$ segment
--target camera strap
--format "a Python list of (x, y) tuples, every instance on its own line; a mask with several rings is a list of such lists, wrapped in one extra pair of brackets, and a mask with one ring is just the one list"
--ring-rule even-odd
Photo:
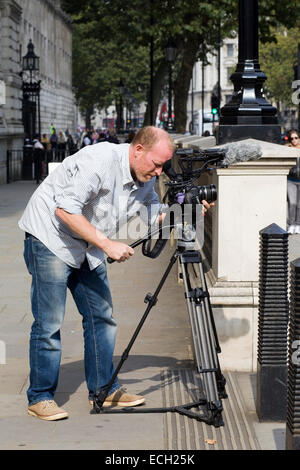
[[(160, 238), (156, 240), (156, 242), (153, 248), (151, 250), (151, 245), (152, 239), (150, 238), (146, 240), (145, 240), (142, 245), (142, 251), (143, 255), (151, 258), (155, 258), (159, 256), (166, 244), (166, 242), (169, 240)], [(160, 235), (161, 237), (161, 232)]]

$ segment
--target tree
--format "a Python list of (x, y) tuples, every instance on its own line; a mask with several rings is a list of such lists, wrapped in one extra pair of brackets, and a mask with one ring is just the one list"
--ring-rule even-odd
[[(137, 99), (147, 99), (149, 108), (149, 44), (152, 36), (154, 44), (154, 78), (153, 82), (154, 110), (155, 116), (166, 80), (168, 67), (164, 58), (163, 50), (169, 36), (175, 41), (179, 52), (174, 66), (174, 105), (176, 130), (185, 132), (187, 116), (186, 104), (193, 67), (196, 61), (202, 58), (203, 44), (207, 53), (216, 50), (219, 41), (218, 32), (220, 22), (222, 30), (222, 37), (227, 37), (232, 30), (237, 30), (238, 22), (238, 0), (211, 0), (207, 2), (196, 0), (132, 0), (125, 4), (123, 0), (64, 0), (63, 5), (71, 14), (75, 25), (94, 23), (93, 38), (104, 52), (101, 63), (99, 82), (109, 102), (116, 93), (116, 84), (121, 76), (130, 90), (134, 92)], [(262, 42), (270, 41), (274, 36), (274, 29), (280, 22), (289, 28), (299, 11), (298, 0), (287, 0), (284, 4), (275, 0), (260, 0), (260, 38)], [(149, 109), (146, 110), (145, 124), (149, 122)], [(107, 50), (114, 56), (108, 57)], [(94, 96), (92, 86), (90, 95)], [(126, 83), (129, 77), (130, 86)], [(81, 90), (77, 96), (81, 97)], [(108, 88), (104, 87), (108, 83)]]
[(274, 41), (270, 44), (260, 45), (260, 57), (261, 67), (268, 77), (265, 88), (268, 97), (275, 100), (278, 104), (283, 102), (288, 106), (292, 106), (292, 93), (293, 95), (292, 83), (294, 80), (294, 73), (293, 66), (297, 64), (297, 55), (299, 39), (299, 28), (286, 29), (282, 27), (280, 29), (274, 32)]

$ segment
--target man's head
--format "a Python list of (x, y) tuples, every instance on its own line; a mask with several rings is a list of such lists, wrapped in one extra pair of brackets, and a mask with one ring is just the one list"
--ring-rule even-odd
[(168, 133), (162, 129), (151, 126), (147, 126), (140, 130), (136, 135), (130, 145), (129, 156), (131, 173), (133, 177), (141, 182), (147, 182), (152, 178), (161, 174), (164, 163), (172, 158), (175, 147), (173, 142)]

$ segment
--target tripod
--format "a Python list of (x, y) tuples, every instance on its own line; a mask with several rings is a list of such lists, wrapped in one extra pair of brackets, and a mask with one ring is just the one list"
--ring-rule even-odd
[[(221, 372), (217, 354), (221, 352), (216, 330), (200, 252), (194, 249), (194, 241), (178, 240), (176, 249), (153, 295), (149, 292), (144, 300), (148, 305), (127, 347), (124, 351), (109, 384), (102, 390), (98, 390), (93, 396), (93, 412), (98, 413), (156, 413), (175, 412), (217, 427), (225, 425), (222, 418), (222, 399), (227, 397), (225, 389), (226, 380)], [(132, 347), (151, 309), (156, 305), (159, 294), (177, 258), (180, 262), (185, 291), (185, 295), (192, 332), (195, 353), (198, 372), (202, 374), (205, 396), (194, 402), (178, 406), (162, 408), (131, 408), (113, 409), (103, 408), (103, 404), (115, 379), (127, 358)], [(200, 285), (193, 289), (191, 283), (189, 268), (197, 266), (200, 273)], [(141, 239), (131, 246), (136, 246), (145, 240)], [(190, 410), (201, 407), (201, 413)]]

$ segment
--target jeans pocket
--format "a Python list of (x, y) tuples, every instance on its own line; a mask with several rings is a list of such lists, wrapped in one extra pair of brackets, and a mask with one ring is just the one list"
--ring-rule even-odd
[(29, 248), (30, 238), (29, 238), (25, 240), (24, 241), (24, 250), (23, 254), (26, 266), (29, 273), (30, 274), (32, 274), (32, 271), (30, 259), (29, 252), (30, 246)]

